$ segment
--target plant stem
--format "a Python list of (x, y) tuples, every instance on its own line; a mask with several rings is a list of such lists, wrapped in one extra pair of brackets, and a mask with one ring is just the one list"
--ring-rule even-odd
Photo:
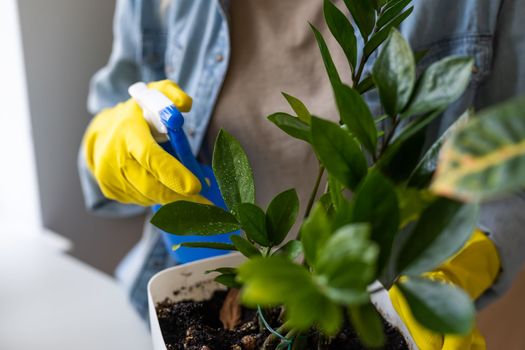
[(380, 153), (379, 157), (381, 157), (384, 153), (388, 147), (388, 146), (394, 135), (401, 120), (397, 115), (393, 117), (393, 122), (392, 127), (391, 127), (383, 140), (383, 142)]
[(325, 169), (323, 165), (319, 165), (319, 170), (317, 178), (313, 189), (310, 195), (310, 196), (305, 213), (304, 218), (307, 218), (309, 215), (313, 206), (320, 184)]
[(358, 69), (356, 74), (353, 79), (353, 83), (355, 87), (356, 86), (358, 85), (365, 66), (367, 59), (368, 61), (368, 56), (365, 56), (363, 53), (363, 56), (358, 67)]

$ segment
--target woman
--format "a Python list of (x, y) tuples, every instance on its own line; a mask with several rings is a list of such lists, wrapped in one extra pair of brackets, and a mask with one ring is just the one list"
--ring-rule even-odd
[[(323, 19), (321, 1), (311, 0), (174, 0), (170, 1), (140, 0), (119, 0), (117, 4), (113, 51), (108, 64), (92, 79), (89, 107), (96, 116), (87, 131), (79, 159), (81, 177), (88, 207), (101, 213), (126, 216), (144, 212), (144, 206), (181, 199), (201, 201), (197, 179), (154, 142), (136, 104), (128, 100), (127, 87), (137, 81), (158, 81), (166, 79), (176, 82), (178, 86), (166, 81), (152, 85), (170, 97), (181, 110), (186, 111), (186, 131), (193, 149), (204, 160), (210, 160), (210, 151), (219, 128), (224, 128), (236, 137), (246, 149), (254, 169), (259, 204), (264, 204), (279, 191), (292, 187), (297, 188), (303, 204), (315, 178), (316, 160), (307, 145), (288, 137), (266, 120), (268, 113), (289, 109), (278, 91), (287, 91), (305, 101), (314, 114), (333, 119), (338, 118), (317, 46), (308, 26), (308, 20), (319, 28), (329, 43), (330, 50), (341, 72), (347, 71), (346, 59), (328, 31)], [(525, 13), (525, 2), (521, 0), (415, 0), (414, 12), (400, 29), (416, 51), (428, 49), (427, 55), (419, 64), (420, 70), (442, 57), (456, 54), (473, 56), (476, 62), (473, 79), (467, 91), (430, 129), (428, 141), (435, 140), (470, 104), (478, 108), (502, 101), (525, 90), (525, 74), (523, 68), (525, 49), (524, 33), (518, 29), (519, 13)], [(518, 252), (525, 244), (521, 228), (525, 221), (519, 214), (525, 207), (523, 196), (485, 207), (480, 226), (490, 237), (487, 244), (498, 248), (502, 269), (496, 284), (487, 290), (493, 279), (479, 291), (484, 301), (503, 292), (521, 266), (522, 256)], [(129, 290), (134, 305), (144, 317), (147, 313), (146, 283), (155, 272), (174, 264), (162, 244), (156, 229), (147, 224), (143, 238), (119, 267), (117, 276)], [(440, 336), (433, 340), (421, 340), (432, 344), (432, 349), (442, 348), (446, 338)], [(514, 236), (514, 244), (506, 244), (508, 236)], [(469, 344), (480, 343), (479, 337), (474, 337)], [(372, 94), (368, 98), (373, 104), (377, 97)], [(340, 8), (344, 7), (342, 0), (335, 2)]]

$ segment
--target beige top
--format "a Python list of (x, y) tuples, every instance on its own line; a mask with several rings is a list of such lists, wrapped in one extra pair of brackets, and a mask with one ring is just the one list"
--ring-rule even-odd
[(305, 142), (291, 138), (265, 118), (269, 115), (278, 111), (293, 112), (280, 92), (284, 91), (303, 100), (313, 114), (334, 120), (339, 120), (330, 85), (316, 41), (308, 23), (312, 23), (323, 33), (341, 75), (350, 75), (346, 58), (326, 27), (322, 11), (322, 2), (318, 0), (231, 0), (231, 42), (232, 52), (230, 66), (213, 116), (211, 120), (206, 142), (212, 147), (219, 129), (223, 128), (239, 140), (247, 153), (254, 171), (257, 202), (265, 206), (277, 193), (290, 188), (297, 188), (301, 202), (301, 212), (305, 208), (318, 171), (317, 161), (309, 146)]

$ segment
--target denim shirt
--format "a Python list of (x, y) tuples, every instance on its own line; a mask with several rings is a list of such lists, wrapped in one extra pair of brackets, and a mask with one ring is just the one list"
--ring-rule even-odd
[[(127, 87), (137, 81), (151, 81), (170, 79), (176, 82), (194, 99), (193, 108), (186, 116), (185, 128), (192, 148), (196, 155), (199, 150), (226, 74), (230, 55), (228, 16), (228, 1), (210, 0), (173, 0), (165, 13), (161, 14), (159, 0), (118, 0), (115, 16), (113, 49), (108, 63), (92, 78), (88, 103), (89, 110), (94, 114), (128, 98)], [(426, 56), (418, 65), (418, 73), (440, 58), (452, 55), (472, 56), (475, 60), (472, 80), (466, 92), (429, 128), (428, 137), (429, 143), (436, 139), (469, 105), (479, 109), (502, 101), (525, 92), (525, 32), (520, 22), (525, 11), (525, 0), (414, 0), (414, 12), (402, 25), (400, 29), (415, 51), (428, 50)], [(502, 272), (497, 282), (479, 301), (483, 303), (503, 293), (519, 271), (525, 258), (525, 195), (521, 193), (509, 198), (484, 205), (479, 226), (487, 232), (498, 248), (502, 264)], [(142, 315), (147, 314), (146, 287), (147, 281), (155, 272), (174, 264), (160, 240), (157, 230), (147, 223), (144, 238), (130, 253), (117, 270), (117, 275), (130, 291), (132, 301)], [(122, 216), (133, 215), (145, 211), (142, 207), (120, 204), (104, 198), (87, 168), (80, 151), (79, 170), (87, 207), (101, 215)], [(377, 93), (368, 93), (367, 99), (375, 113), (380, 113)], [(365, 70), (370, 70), (373, 56)]]

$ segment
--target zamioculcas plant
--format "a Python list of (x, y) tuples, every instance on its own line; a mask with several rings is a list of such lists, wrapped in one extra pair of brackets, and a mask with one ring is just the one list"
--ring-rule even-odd
[[(327, 25), (347, 57), (353, 85), (343, 83), (321, 33), (312, 26), (331, 85), (340, 117), (338, 124), (311, 114), (305, 104), (295, 97), (284, 94), (295, 114), (275, 113), (267, 118), (290, 136), (310, 144), (319, 161), (319, 171), (298, 235), (283, 244), (298, 216), (300, 204), (295, 190), (291, 189), (277, 195), (265, 210), (256, 204), (252, 171), (241, 145), (225, 131), (218, 133), (212, 165), (229, 212), (213, 206), (180, 201), (166, 205), (152, 218), (152, 223), (163, 230), (181, 235), (205, 235), (225, 233), (241, 229), (243, 234), (231, 236), (231, 244), (209, 243), (182, 243), (189, 247), (205, 247), (238, 251), (250, 258), (238, 268), (222, 267), (217, 281), (231, 288), (240, 288), (243, 303), (254, 308), (281, 307), (284, 321), (278, 331), (286, 342), (300, 334), (316, 334), (320, 342), (339, 332), (346, 314), (366, 346), (377, 347), (384, 343), (382, 323), (371, 301), (371, 293), (396, 285), (404, 295), (415, 317), (422, 325), (435, 332), (465, 334), (473, 327), (475, 311), (469, 297), (458, 288), (419, 277), (425, 272), (433, 270), (459, 250), (469, 238), (478, 220), (479, 205), (481, 201), (513, 192), (525, 186), (525, 99), (518, 99), (477, 114), (469, 110), (429, 149), (424, 148), (426, 127), (464, 92), (469, 83), (474, 61), (468, 57), (447, 57), (431, 65), (418, 76), (415, 65), (422, 54), (414, 54), (409, 45), (395, 28), (411, 13), (410, 0), (344, 1), (354, 22), (328, 0), (324, 0), (324, 12)], [(376, 89), (385, 114), (374, 117), (362, 95)], [(370, 56), (381, 45), (382, 49), (369, 73), (365, 73), (365, 66)], [(263, 345), (269, 349), (280, 345), (274, 334)], [(364, 50), (358, 55), (356, 31), (362, 37)], [(320, 191), (321, 178), (326, 172), (328, 181), (324, 191)], [(381, 282), (381, 288), (369, 288), (376, 280)]]

